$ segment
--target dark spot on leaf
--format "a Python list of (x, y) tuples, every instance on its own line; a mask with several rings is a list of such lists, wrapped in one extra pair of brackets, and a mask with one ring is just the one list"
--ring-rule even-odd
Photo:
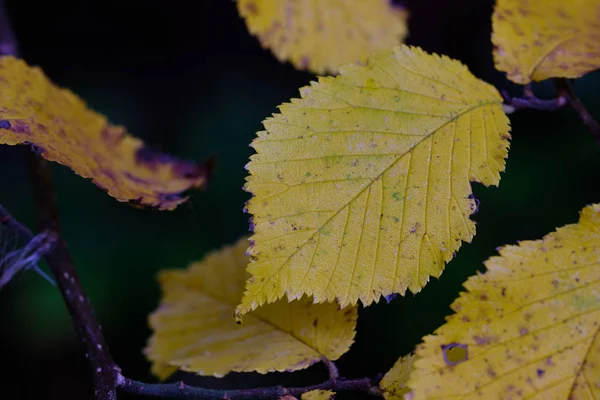
[(536, 370), (537, 376), (541, 378), (544, 374), (546, 372), (542, 369), (538, 369)]
[(10, 129), (11, 127), (11, 123), (9, 121), (5, 120), (0, 120), (0, 129)]
[(474, 340), (476, 344), (481, 346), (498, 341), (496, 337), (484, 336), (475, 335), (474, 337), (473, 335), (473, 340)]
[(522, 326), (519, 330), (519, 334), (522, 336), (527, 335), (529, 332), (527, 328), (523, 327)]
[(246, 4), (244, 8), (248, 11), (249, 14), (256, 15), (258, 14), (258, 8), (255, 2), (250, 2)]
[(31, 134), (31, 132), (29, 126), (21, 121), (16, 121), (12, 127), (13, 132), (17, 133), (18, 134)]

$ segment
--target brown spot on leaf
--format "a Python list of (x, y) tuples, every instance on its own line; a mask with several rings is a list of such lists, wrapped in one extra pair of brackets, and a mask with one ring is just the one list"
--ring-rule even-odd
[(519, 334), (522, 336), (526, 335), (530, 332), (529, 331), (526, 327), (521, 327), (519, 330)]

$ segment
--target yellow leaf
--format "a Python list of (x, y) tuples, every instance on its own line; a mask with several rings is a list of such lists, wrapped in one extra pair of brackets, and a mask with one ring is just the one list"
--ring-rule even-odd
[(150, 316), (150, 324), (154, 332), (145, 353), (154, 364), (153, 370), (159, 372), (161, 377), (169, 376), (163, 373), (167, 365), (202, 375), (222, 376), (230, 372), (251, 372), (293, 371), (305, 368), (325, 357), (334, 361), (348, 350), (353, 341), (357, 315), (356, 307), (342, 310), (335, 304), (313, 304), (307, 297), (290, 303), (284, 300), (262, 308), (248, 315), (243, 324), (236, 324), (233, 318), (233, 311), (241, 296), (247, 275), (245, 269), (249, 259), (245, 254), (248, 239), (241, 239), (234, 245), (209, 254), (203, 261), (191, 264), (187, 270), (162, 271), (160, 278), (164, 294), (160, 307)]
[(507, 77), (516, 83), (527, 84), (532, 80), (537, 81), (555, 77), (577, 78), (600, 67), (600, 0), (531, 0), (527, 1), (517, 0), (497, 0), (493, 17), (493, 31), (492, 40), (495, 46), (494, 55), (496, 68), (507, 73)]
[(383, 392), (383, 394), (386, 400), (402, 400), (405, 394), (407, 394), (411, 391), (407, 385), (412, 366), (415, 356), (409, 355), (398, 359), (398, 360), (390, 371), (384, 376), (379, 385)]
[(301, 395), (301, 400), (329, 400), (334, 399), (335, 392), (328, 390), (314, 390), (305, 393)]
[(280, 61), (289, 60), (297, 69), (307, 69), (316, 73), (337, 72), (340, 66), (350, 62), (364, 62), (371, 53), (398, 45), (403, 41), (407, 31), (406, 20), (409, 13), (387, 0), (238, 0), (238, 9), (241, 16), (245, 18), (249, 31), (258, 37), (263, 47), (271, 49)]
[(135, 205), (171, 209), (187, 199), (180, 194), (191, 188), (203, 185), (206, 179), (206, 170), (198, 164), (183, 161), (152, 151), (145, 147), (142, 141), (127, 134), (123, 127), (110, 125), (104, 117), (88, 109), (80, 99), (69, 91), (53, 85), (39, 68), (28, 66), (24, 61), (7, 56), (0, 58), (0, 143), (9, 145), (28, 144), (43, 157), (69, 167), (81, 176), (90, 179), (98, 186), (120, 201), (127, 201)]
[(152, 364), (151, 369), (152, 374), (153, 374), (161, 380), (165, 380), (178, 370), (178, 369), (179, 368), (175, 367), (168, 365), (170, 364), (157, 362)]
[[(492, 257), (486, 262), (487, 272), (472, 277), (464, 284), (468, 292), (461, 295), (451, 307), (457, 312), (433, 335), (424, 338), (424, 343), (418, 347), (409, 386), (414, 392), (414, 399), (498, 399), (594, 399), (600, 396), (600, 203), (583, 209), (579, 223), (565, 226), (537, 241), (525, 241), (516, 246), (506, 246), (500, 250), (500, 256)], [(446, 349), (459, 346), (465, 350), (462, 360), (447, 360)]]
[(360, 301), (365, 305), (393, 293), (418, 292), (432, 276), (439, 277), (446, 262), (450, 260), (462, 241), (471, 241), (476, 225), (467, 217), (477, 209), (469, 181), (497, 186), (508, 150), (509, 126), (501, 105), (502, 99), (495, 88), (477, 79), (458, 61), (426, 53), (418, 48), (402, 46), (373, 56), (366, 66), (353, 65), (342, 68), (340, 77), (322, 78), (301, 90), (302, 98), (280, 106), (281, 113), (264, 121), (266, 132), (259, 132), (252, 145), (256, 151), (247, 167), (250, 173), (245, 188), (253, 194), (246, 208), (253, 215), (254, 235), (251, 240), (249, 273), (253, 274), (237, 312), (239, 317), (248, 311), (286, 295), (292, 300), (308, 293), (319, 302), (336, 300), (343, 306)]

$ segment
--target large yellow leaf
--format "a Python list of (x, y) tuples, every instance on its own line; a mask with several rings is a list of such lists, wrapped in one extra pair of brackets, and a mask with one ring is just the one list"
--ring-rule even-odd
[(247, 316), (243, 324), (237, 324), (233, 318), (233, 311), (243, 291), (246, 276), (245, 267), (249, 259), (245, 254), (248, 239), (242, 239), (234, 245), (209, 254), (203, 261), (191, 264), (187, 270), (162, 271), (160, 278), (164, 294), (160, 307), (149, 319), (154, 332), (145, 354), (155, 363), (153, 369), (163, 378), (171, 373), (169, 366), (204, 375), (222, 376), (232, 371), (241, 372), (256, 371), (262, 373), (303, 369), (324, 358), (335, 360), (348, 350), (353, 341), (357, 315), (357, 307), (341, 310), (334, 304), (314, 304), (307, 298), (292, 302), (284, 300), (262, 308)]
[(145, 147), (142, 141), (127, 134), (123, 127), (110, 125), (104, 117), (88, 109), (80, 99), (69, 91), (53, 85), (39, 68), (28, 66), (24, 61), (10, 57), (0, 57), (0, 143), (9, 145), (28, 144), (43, 157), (69, 167), (82, 176), (90, 179), (98, 186), (120, 201), (128, 201), (135, 205), (154, 207), (162, 209), (172, 209), (187, 199), (180, 194), (190, 188), (202, 186), (207, 178), (205, 168), (195, 163), (186, 162), (152, 151)]
[(317, 302), (336, 300), (343, 306), (361, 301), (366, 305), (392, 293), (418, 292), (432, 276), (439, 277), (446, 261), (450, 260), (462, 241), (471, 241), (475, 231), (474, 223), (467, 217), (477, 209), (469, 181), (497, 185), (507, 154), (509, 134), (508, 120), (502, 109), (502, 99), (495, 88), (473, 77), (465, 66), (450, 58), (427, 54), (418, 48), (402, 46), (376, 55), (364, 66), (353, 65), (342, 68), (340, 76), (324, 78), (301, 90), (302, 98), (280, 106), (281, 113), (264, 121), (267, 132), (259, 132), (252, 145), (256, 151), (247, 167), (250, 173), (245, 188), (254, 195), (246, 208), (253, 215), (254, 231), (249, 252), (252, 257), (248, 270), (252, 274), (237, 312), (239, 316), (267, 302), (272, 302), (286, 294), (291, 299), (312, 294)]
[[(418, 348), (409, 385), (414, 391), (414, 399), (497, 399), (594, 399), (600, 397), (600, 203), (583, 209), (579, 223), (565, 226), (537, 241), (525, 241), (516, 246), (506, 246), (500, 250), (500, 256), (490, 258), (486, 263), (487, 272), (470, 278), (466, 283), (467, 293), (462, 293), (452, 306), (456, 313), (432, 336), (427, 336)], [(465, 350), (461, 359), (449, 359), (448, 348), (461, 347)]]
[(409, 394), (410, 390), (407, 385), (412, 366), (415, 356), (409, 355), (398, 359), (398, 360), (390, 371), (384, 376), (379, 385), (386, 400), (402, 400), (405, 394)]
[(586, 73), (600, 68), (600, 0), (497, 0), (493, 18), (493, 33), (492, 40), (495, 46), (494, 55), (496, 68), (507, 73), (508, 78), (517, 83), (526, 84), (532, 80), (538, 81), (553, 77), (577, 78)]
[(405, 10), (392, 4), (391, 0), (238, 0), (238, 12), (245, 18), (249, 31), (258, 37), (263, 47), (271, 49), (280, 61), (290, 60), (297, 69), (308, 69), (316, 73), (337, 72), (339, 66), (352, 62), (365, 61), (367, 56), (376, 51), (393, 47), (401, 43), (407, 32), (406, 20), (408, 15)]

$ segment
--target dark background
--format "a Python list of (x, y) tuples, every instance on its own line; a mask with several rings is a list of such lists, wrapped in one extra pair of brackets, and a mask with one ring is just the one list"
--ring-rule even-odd
[[(54, 166), (64, 234), (84, 286), (91, 299), (115, 359), (129, 378), (150, 381), (149, 366), (141, 352), (149, 335), (146, 317), (157, 306), (160, 294), (154, 275), (164, 267), (182, 267), (214, 248), (234, 241), (248, 230), (248, 216), (241, 211), (248, 195), (241, 190), (251, 142), (262, 121), (315, 77), (280, 63), (251, 36), (237, 13), (234, 0), (171, 1), (145, 0), (63, 0), (47, 1), (15, 0), (6, 2), (24, 57), (31, 64), (41, 66), (53, 81), (76, 92), (94, 108), (155, 147), (179, 156), (201, 160), (214, 154), (217, 165), (208, 190), (194, 193), (190, 204), (171, 212), (140, 210), (118, 202), (65, 167)], [(513, 141), (500, 188), (474, 186), (475, 196), (481, 200), (480, 212), (473, 217), (478, 222), (478, 234), (471, 245), (466, 243), (438, 281), (434, 279), (422, 292), (361, 310), (355, 346), (338, 362), (341, 374), (348, 377), (373, 376), (390, 368), (398, 357), (411, 351), (421, 338), (441, 325), (465, 279), (483, 267), (482, 263), (500, 245), (538, 238), (559, 226), (577, 221), (579, 210), (586, 204), (600, 201), (600, 152), (571, 109), (550, 113), (523, 111), (511, 116)], [(92, 399), (92, 392), (86, 362), (58, 290), (33, 273), (22, 274), (0, 291), (0, 355), (4, 366), (0, 386), (13, 399)], [(490, 38), (491, 1), (471, 0), (452, 1), (417, 0), (405, 2), (412, 14), (409, 43), (462, 60), (477, 76), (505, 89), (519, 91), (493, 68)], [(23, 154), (27, 149), (2, 147), (0, 151), (0, 202), (29, 227), (34, 227), (33, 207)], [(315, 383), (326, 376), (319, 364), (301, 373), (260, 376), (256, 374), (231, 374), (223, 380), (185, 376), (192, 382), (207, 386), (250, 387), (254, 385)], [(579, 80), (574, 88), (596, 118), (600, 116), (600, 74), (596, 72)], [(538, 94), (552, 96), (551, 84), (545, 83), (533, 86)]]

